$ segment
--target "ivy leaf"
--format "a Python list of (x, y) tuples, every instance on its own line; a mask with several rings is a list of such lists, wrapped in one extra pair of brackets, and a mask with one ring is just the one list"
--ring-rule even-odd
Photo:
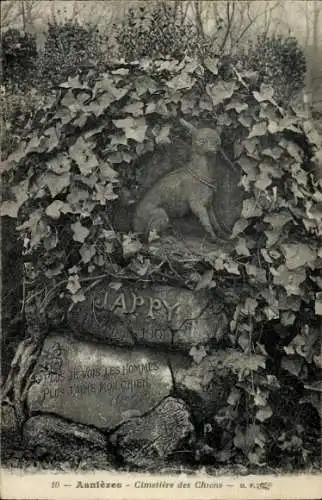
[(246, 139), (242, 141), (242, 143), (246, 150), (248, 155), (254, 158), (259, 158), (258, 155), (258, 151), (260, 144), (260, 139), (257, 137), (254, 137), (250, 138), (246, 138)]
[(273, 100), (274, 90), (271, 86), (263, 84), (261, 84), (260, 91), (261, 92), (253, 91), (253, 94), (256, 100), (260, 103), (264, 101), (271, 101)]
[(85, 88), (84, 84), (82, 84), (78, 76), (74, 77), (68, 77), (68, 79), (67, 81), (60, 84), (59, 83), (59, 87), (63, 88), (80, 89)]
[(318, 292), (316, 293), (315, 306), (315, 314), (319, 316), (322, 316), (322, 292)]
[(52, 172), (46, 172), (41, 178), (41, 184), (47, 186), (51, 194), (52, 198), (55, 198), (59, 194), (66, 188), (70, 185), (70, 175), (68, 172), (58, 175)]
[(250, 129), (252, 125), (252, 118), (248, 115), (244, 113), (241, 113), (238, 118), (239, 123), (241, 123), (246, 129)]
[(299, 297), (292, 295), (294, 296), (287, 296), (286, 292), (282, 289), (278, 295), (278, 300), (279, 308), (282, 310), (290, 311), (289, 310), (296, 312), (300, 310), (301, 304), (301, 300)]
[(47, 152), (51, 152), (53, 150), (58, 146), (59, 142), (60, 133), (57, 127), (51, 127), (43, 132), (43, 134), (47, 139)]
[(106, 201), (110, 201), (114, 200), (118, 198), (118, 196), (113, 190), (113, 184), (111, 183), (104, 184), (100, 183), (102, 184), (96, 184), (95, 187), (95, 192), (93, 196), (93, 200), (95, 200), (99, 201), (101, 205), (105, 205)]
[(267, 125), (265, 121), (261, 121), (263, 122), (255, 123), (254, 125), (250, 131), (248, 137), (248, 139), (252, 139), (251, 138), (265, 135), (267, 132)]
[(82, 262), (85, 264), (89, 263), (96, 253), (96, 249), (95, 244), (91, 245), (84, 243), (80, 249), (79, 250), (80, 256), (81, 254)]
[(283, 152), (282, 148), (278, 147), (279, 146), (276, 146), (272, 147), (263, 149), (262, 154), (266, 156), (268, 156), (275, 160), (279, 160)]
[(108, 106), (109, 107), (112, 102), (117, 101), (124, 97), (129, 91), (131, 87), (116, 87), (113, 81), (107, 73), (101, 75), (101, 79), (96, 82), (94, 88), (94, 93), (101, 108), (98, 114), (102, 114)]
[(258, 455), (254, 453), (250, 454), (250, 450), (252, 450), (256, 444), (261, 448), (264, 448), (266, 440), (264, 434), (260, 431), (260, 427), (256, 424), (252, 424), (247, 427), (245, 431), (243, 431), (238, 427), (236, 430), (234, 440), (234, 445), (238, 448), (242, 450), (244, 454), (248, 456), (251, 455), (256, 455), (257, 458), (253, 457), (256, 463), (258, 462)]
[(103, 178), (109, 180), (109, 181), (113, 181), (117, 179), (118, 175), (118, 172), (117, 172), (110, 166), (108, 162), (106, 162), (100, 165), (100, 172)]
[(97, 136), (103, 132), (106, 125), (104, 122), (103, 124), (85, 132), (83, 135), (83, 136), (86, 141), (91, 138)]
[(260, 283), (265, 283), (267, 282), (266, 273), (265, 269), (261, 268), (258, 267), (249, 263), (248, 262), (245, 266), (245, 269), (248, 275), (256, 277), (257, 281)]
[(58, 154), (56, 157), (48, 161), (46, 164), (49, 170), (53, 171), (54, 173), (59, 175), (62, 174), (69, 172), (71, 167), (71, 162), (67, 155), (63, 154)]
[(158, 91), (159, 87), (156, 81), (151, 77), (147, 75), (142, 75), (135, 79), (135, 87), (137, 95), (140, 97), (149, 92), (151, 95)]
[(269, 396), (269, 392), (267, 391), (263, 391), (258, 387), (257, 387), (255, 396), (254, 397), (254, 403), (255, 405), (260, 407), (264, 407), (267, 405), (267, 401)]
[(227, 403), (232, 406), (236, 406), (240, 400), (241, 396), (241, 391), (235, 387), (234, 386), (231, 390), (231, 391), (227, 400)]
[(243, 233), (246, 228), (247, 228), (249, 224), (248, 220), (241, 218), (235, 223), (232, 230), (231, 237), (234, 238), (241, 233)]
[(59, 121), (62, 125), (66, 125), (68, 123), (72, 121), (73, 115), (69, 108), (62, 108), (57, 110), (54, 116), (54, 118), (59, 120)]
[(235, 100), (232, 100), (226, 107), (226, 109), (227, 111), (231, 109), (235, 110), (237, 114), (238, 114), (247, 109), (248, 109), (248, 104), (244, 102)]
[(290, 156), (296, 160), (300, 165), (302, 161), (303, 152), (300, 147), (295, 142), (284, 139), (279, 140), (279, 146), (286, 150)]
[(45, 211), (46, 215), (47, 215), (53, 219), (59, 219), (61, 212), (66, 213), (71, 209), (69, 205), (59, 200), (55, 200), (49, 205), (47, 207)]
[(8, 157), (5, 162), (1, 162), (1, 170), (5, 171), (10, 170), (11, 167), (19, 163), (21, 159), (25, 157), (26, 153), (27, 142), (22, 140), (21, 140), (17, 148)]
[(77, 275), (72, 275), (70, 276), (69, 276), (67, 285), (66, 286), (67, 290), (70, 291), (71, 294), (75, 294), (81, 287), (81, 285), (79, 281), (79, 276)]
[(190, 349), (189, 354), (193, 359), (196, 364), (200, 364), (203, 359), (207, 356), (207, 353), (205, 348), (204, 345), (202, 345), (198, 348), (195, 346), (194, 346)]
[(92, 146), (91, 146), (80, 136), (73, 145), (69, 147), (69, 154), (71, 158), (75, 161), (79, 168), (82, 175), (86, 176), (90, 174), (99, 164), (95, 154), (92, 150)]
[(126, 235), (124, 235), (124, 238), (122, 242), (122, 246), (123, 254), (124, 258), (128, 258), (133, 256), (137, 254), (142, 248), (142, 244), (137, 238)]
[(203, 289), (209, 289), (214, 287), (215, 285), (214, 281), (213, 283), (214, 270), (213, 269), (209, 269), (211, 270), (206, 271), (200, 279), (196, 287), (196, 291)]
[(273, 262), (273, 261), (268, 252), (265, 248), (262, 248), (261, 251), (261, 253), (265, 261), (266, 262), (272, 264)]
[(257, 371), (261, 368), (265, 369), (266, 365), (266, 359), (264, 355), (254, 354), (242, 353), (238, 351), (231, 351), (227, 356), (223, 363), (225, 367), (229, 368), (233, 373), (238, 373), (246, 371), (246, 372)]
[(255, 299), (248, 297), (246, 300), (242, 310), (243, 313), (247, 315), (253, 316), (258, 305), (258, 303)]
[(234, 81), (227, 82), (223, 80), (220, 80), (214, 84), (207, 84), (206, 89), (207, 94), (209, 95), (212, 100), (213, 105), (216, 106), (223, 103), (227, 99), (229, 99), (233, 95), (236, 85)]
[(156, 143), (159, 144), (168, 144), (171, 142), (169, 138), (170, 128), (170, 126), (168, 125), (164, 125), (166, 126), (163, 126), (156, 137)]
[(218, 73), (218, 66), (219, 58), (213, 57), (215, 58), (205, 58), (203, 61), (203, 62), (205, 66), (212, 74), (217, 75)]
[(242, 155), (237, 161), (239, 165), (240, 165), (242, 169), (247, 175), (249, 180), (254, 181), (256, 180), (259, 172), (258, 169), (258, 163), (255, 159), (251, 158), (246, 155)]
[(228, 272), (235, 275), (240, 275), (240, 272), (238, 267), (238, 263), (236, 262), (231, 261), (229, 262), (224, 262), (224, 269)]
[(280, 265), (275, 272), (271, 269), (273, 276), (273, 283), (280, 286), (284, 287), (288, 295), (302, 295), (301, 288), (300, 290), (300, 285), (305, 281), (306, 277), (306, 271), (304, 268), (300, 268), (295, 271), (295, 270), (290, 271), (285, 265)]
[(113, 124), (118, 128), (123, 129), (127, 138), (128, 139), (132, 139), (140, 143), (144, 141), (147, 128), (146, 122), (144, 118), (135, 119), (129, 116), (128, 118), (116, 120), (113, 120)]
[(265, 216), (264, 221), (268, 223), (275, 229), (281, 230), (288, 222), (292, 220), (292, 217), (290, 213), (286, 210), (282, 210), (278, 212), (269, 214)]
[(74, 304), (77, 303), (85, 301), (86, 298), (82, 289), (81, 289), (76, 292), (77, 293), (72, 294), (71, 299)]
[(0, 208), (0, 216), (7, 216), (13, 218), (17, 218), (20, 207), (25, 203), (29, 196), (28, 194), (29, 186), (29, 179), (21, 181), (17, 186), (13, 186), (12, 191), (15, 197), (15, 201), (11, 200), (7, 200), (1, 203)]
[[(238, 337), (238, 344), (242, 349), (244, 352), (249, 353), (251, 349), (251, 340), (248, 332), (242, 332)], [(242, 380), (244, 374), (242, 369), (239, 374), (239, 380)]]
[(145, 111), (145, 115), (150, 114), (156, 112), (156, 105), (154, 101), (150, 102), (146, 105)]
[(293, 325), (295, 321), (296, 317), (294, 313), (289, 311), (282, 311), (280, 315), (281, 320), (281, 324), (286, 327)]
[(185, 71), (177, 75), (171, 80), (167, 81), (167, 86), (171, 89), (175, 91), (185, 89), (191, 89), (195, 83), (196, 82), (196, 78), (192, 77), (190, 74)]
[(150, 267), (150, 259), (144, 259), (142, 263), (142, 259), (134, 259), (131, 263), (129, 267), (133, 272), (142, 277), (146, 275)]
[(295, 357), (283, 356), (282, 359), (281, 363), (281, 367), (296, 377), (298, 377), (302, 369), (303, 364), (303, 360), (299, 357)]
[(72, 267), (68, 269), (68, 273), (71, 274), (78, 274), (79, 270), (80, 272), (80, 267), (78, 266), (72, 266)]
[(256, 180), (255, 185), (256, 188), (261, 190), (264, 191), (268, 188), (267, 187), (271, 185), (272, 181), (272, 180), (267, 171), (266, 169), (260, 168), (260, 173)]
[(246, 256), (250, 256), (250, 254), (249, 250), (246, 245), (246, 241), (245, 238), (239, 237), (236, 244), (235, 245), (235, 249), (238, 255)]
[(135, 117), (137, 117), (143, 115), (143, 109), (144, 103), (141, 101), (136, 101), (131, 103), (130, 103), (123, 108), (123, 111), (132, 115)]
[[(45, 271), (45, 276), (50, 279), (60, 274), (64, 268), (64, 265), (62, 264), (57, 264), (55, 268), (50, 268)], [(54, 246), (53, 245), (50, 249), (54, 248)]]
[(89, 197), (89, 193), (88, 191), (84, 189), (76, 188), (76, 186), (72, 186), (70, 193), (67, 196), (67, 200), (70, 205), (73, 209), (80, 209), (80, 202), (87, 200)]
[(309, 245), (302, 243), (295, 244), (283, 244), (281, 247), (286, 260), (286, 265), (289, 270), (296, 269), (302, 266), (306, 265), (311, 266), (316, 259), (316, 254)]
[(242, 217), (246, 219), (256, 217), (260, 217), (262, 214), (262, 210), (257, 201), (255, 198), (248, 198), (243, 201), (242, 216)]
[(48, 236), (48, 226), (46, 222), (43, 217), (44, 213), (42, 209), (36, 209), (30, 214), (29, 219), (19, 226), (17, 228), (18, 231), (27, 230), (30, 236), (30, 240), (29, 244), (31, 249), (37, 247), (41, 241), (46, 239)]
[(279, 310), (278, 308), (273, 308), (270, 306), (265, 306), (263, 310), (264, 313), (268, 321), (274, 320), (279, 318), (280, 317)]
[(79, 242), (83, 243), (89, 234), (91, 232), (78, 221), (70, 226), (73, 232), (73, 240)]

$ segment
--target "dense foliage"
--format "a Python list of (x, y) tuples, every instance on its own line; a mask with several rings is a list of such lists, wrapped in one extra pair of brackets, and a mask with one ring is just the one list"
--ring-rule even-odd
[(28, 33), (23, 33), (15, 29), (10, 29), (2, 34), (2, 49), (3, 81), (6, 86), (2, 88), (0, 113), (1, 127), (1, 142), (3, 155), (14, 149), (22, 133), (29, 127), (37, 109), (49, 101), (56, 86), (70, 76), (82, 75), (91, 71), (102, 72), (106, 66), (109, 55), (106, 37), (99, 33), (96, 27), (89, 24), (81, 25), (75, 20), (67, 19), (63, 22), (56, 21), (49, 23), (44, 48), (37, 52), (35, 37)]
[(275, 98), (285, 103), (291, 98), (295, 96), (304, 86), (304, 82), (306, 70), (306, 64), (304, 52), (296, 38), (289, 36), (288, 37), (278, 34), (273, 34), (271, 37), (264, 34), (258, 36), (255, 42), (251, 42), (243, 57), (238, 53), (238, 60), (243, 62), (243, 66), (250, 70), (256, 71), (261, 81), (266, 84), (271, 85), (275, 90)]
[[(202, 63), (186, 57), (182, 62), (175, 60), (146, 60), (141, 63), (113, 66), (99, 78), (72, 78), (62, 84), (56, 102), (38, 111), (31, 131), (21, 141), (18, 149), (6, 159), (3, 177), (8, 195), (2, 204), (1, 214), (15, 218), (24, 248), (26, 277), (30, 286), (29, 297), (38, 297), (42, 312), (51, 315), (54, 307), (83, 301), (88, 287), (105, 275), (118, 282), (173, 283), (193, 289), (209, 289), (213, 295), (224, 299), (230, 320), (230, 335), (218, 339), (218, 345), (235, 349), (235, 357), (228, 367), (238, 380), (227, 400), (227, 406), (207, 424), (204, 440), (197, 451), (197, 458), (220, 462), (281, 465), (285, 461), (291, 467), (303, 466), (316, 458), (317, 450), (319, 398), (313, 387), (321, 372), (319, 333), (322, 283), (321, 222), (322, 190), (316, 175), (315, 150), (319, 141), (309, 122), (299, 116), (291, 109), (286, 112), (275, 101), (273, 88), (264, 84), (257, 88), (249, 74), (215, 61)], [(210, 122), (224, 125), (223, 136), (234, 137), (233, 147), (226, 146), (226, 154), (240, 167), (245, 196), (241, 218), (234, 227), (231, 250), (220, 249), (197, 259), (185, 259), (174, 250), (163, 259), (156, 250), (155, 241), (143, 245), (137, 235), (116, 233), (106, 217), (106, 210), (114, 204), (122, 185), (135, 178), (139, 163), (160, 144), (171, 143), (181, 117), (198, 124)], [(208, 345), (190, 352), (197, 365), (206, 356), (213, 360)], [(200, 384), (209, 383), (202, 374)]]
[(3, 82), (15, 87), (18, 86), (24, 88), (27, 82), (31, 83), (34, 78), (38, 55), (35, 36), (29, 33), (20, 31), (16, 29), (9, 29), (1, 35), (1, 57)]
[[(218, 35), (209, 39), (205, 33), (200, 33), (196, 25), (185, 18), (184, 22), (180, 17), (180, 12), (168, 5), (158, 4), (152, 9), (143, 7), (129, 9), (128, 17), (116, 28), (119, 55), (129, 62), (145, 57), (155, 58), (170, 56), (178, 59), (185, 55), (196, 56), (203, 58), (215, 57), (218, 50), (216, 39), (221, 36), (222, 28), (222, 19), (218, 20), (216, 28)], [(284, 102), (295, 96), (303, 88), (306, 69), (306, 65), (304, 53), (296, 38), (279, 34), (268, 35), (262, 33), (254, 40), (250, 40), (248, 44), (239, 46), (232, 54), (228, 55), (229, 60), (234, 62), (240, 69), (254, 71), (260, 83), (271, 85), (275, 91), (275, 98)]]
[(104, 36), (100, 34), (97, 28), (90, 24), (81, 25), (75, 20), (68, 20), (64, 23), (54, 22), (48, 24), (48, 32), (46, 38), (44, 49), (41, 53), (39, 62), (39, 66), (41, 70), (40, 79), (40, 83), (54, 85), (59, 84), (70, 76), (75, 76), (82, 71), (87, 71), (93, 67), (99, 71), (104, 69), (106, 58), (106, 40)]
[(180, 12), (170, 5), (161, 3), (151, 8), (151, 5), (147, 8), (143, 6), (129, 9), (127, 17), (123, 22), (116, 26), (116, 32), (115, 36), (118, 44), (118, 54), (127, 61), (133, 61), (146, 57), (159, 58), (166, 57), (181, 58), (187, 55), (208, 55), (213, 54), (214, 50), (211, 43), (204, 35), (200, 36), (196, 28), (195, 24), (187, 19), (182, 19)]

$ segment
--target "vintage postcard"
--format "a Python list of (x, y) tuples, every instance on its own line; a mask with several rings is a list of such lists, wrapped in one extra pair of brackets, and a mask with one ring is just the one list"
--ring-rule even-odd
[(322, 497), (321, 451), (322, 211), (322, 1), (90, 0), (5, 0), (1, 2), (1, 332), (1, 496), (6, 499), (232, 499), (317, 499)]

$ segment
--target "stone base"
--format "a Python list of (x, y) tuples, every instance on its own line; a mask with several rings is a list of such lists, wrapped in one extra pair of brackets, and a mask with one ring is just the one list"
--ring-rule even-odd
[(183, 401), (171, 397), (165, 399), (159, 406), (149, 414), (142, 417), (132, 419), (124, 424), (116, 431), (111, 435), (110, 440), (116, 448), (117, 452), (123, 459), (126, 463), (140, 467), (154, 467), (160, 464), (172, 454), (179, 453), (183, 451), (187, 446), (191, 451), (191, 447), (194, 441), (194, 428), (191, 422), (189, 412), (187, 407)]
[(34, 457), (40, 459), (42, 458), (67, 461), (72, 465), (77, 465), (83, 461), (87, 461), (99, 468), (105, 469), (113, 466), (114, 458), (112, 454), (107, 451), (107, 442), (105, 436), (97, 430), (92, 429), (86, 426), (67, 422), (57, 417), (46, 415), (38, 415), (30, 418), (25, 424), (23, 428), (24, 447), (33, 453)]

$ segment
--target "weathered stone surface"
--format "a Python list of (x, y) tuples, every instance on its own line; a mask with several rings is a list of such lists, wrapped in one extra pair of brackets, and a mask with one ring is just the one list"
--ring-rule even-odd
[(66, 332), (62, 334), (52, 334), (47, 337), (31, 378), (31, 384), (28, 392), (27, 401), (30, 414), (41, 412), (50, 412), (77, 422), (102, 428), (111, 429), (132, 416), (139, 416), (152, 409), (165, 397), (169, 395), (172, 388), (172, 376), (165, 357), (154, 353), (146, 348), (126, 350), (121, 348), (98, 345), (75, 339)]
[(44, 456), (56, 459), (78, 461), (84, 459), (93, 463), (94, 458), (96, 465), (110, 465), (113, 461), (114, 457), (111, 453), (107, 451), (107, 443), (104, 434), (96, 430), (83, 425), (67, 422), (60, 418), (49, 415), (39, 415), (30, 418), (24, 425), (23, 430), (24, 445), (27, 449), (31, 450), (36, 457), (40, 458)]
[(214, 304), (211, 298), (205, 294), (168, 286), (156, 286), (143, 289), (123, 287), (116, 291), (107, 282), (106, 285), (101, 285), (89, 292), (85, 301), (75, 305), (69, 315), (69, 324), (76, 334), (89, 334), (108, 343), (119, 345), (136, 345), (141, 344), (160, 345), (189, 351), (192, 346), (207, 343), (227, 328), (227, 319), (225, 314), (218, 311), (222, 308), (222, 304)]
[(134, 418), (120, 426), (110, 437), (110, 440), (126, 463), (140, 467), (152, 467), (158, 465), (163, 461), (171, 454), (185, 445), (191, 446), (194, 439), (194, 428), (191, 422), (189, 412), (185, 403), (179, 399), (168, 397), (160, 405), (147, 415), (138, 418)]

